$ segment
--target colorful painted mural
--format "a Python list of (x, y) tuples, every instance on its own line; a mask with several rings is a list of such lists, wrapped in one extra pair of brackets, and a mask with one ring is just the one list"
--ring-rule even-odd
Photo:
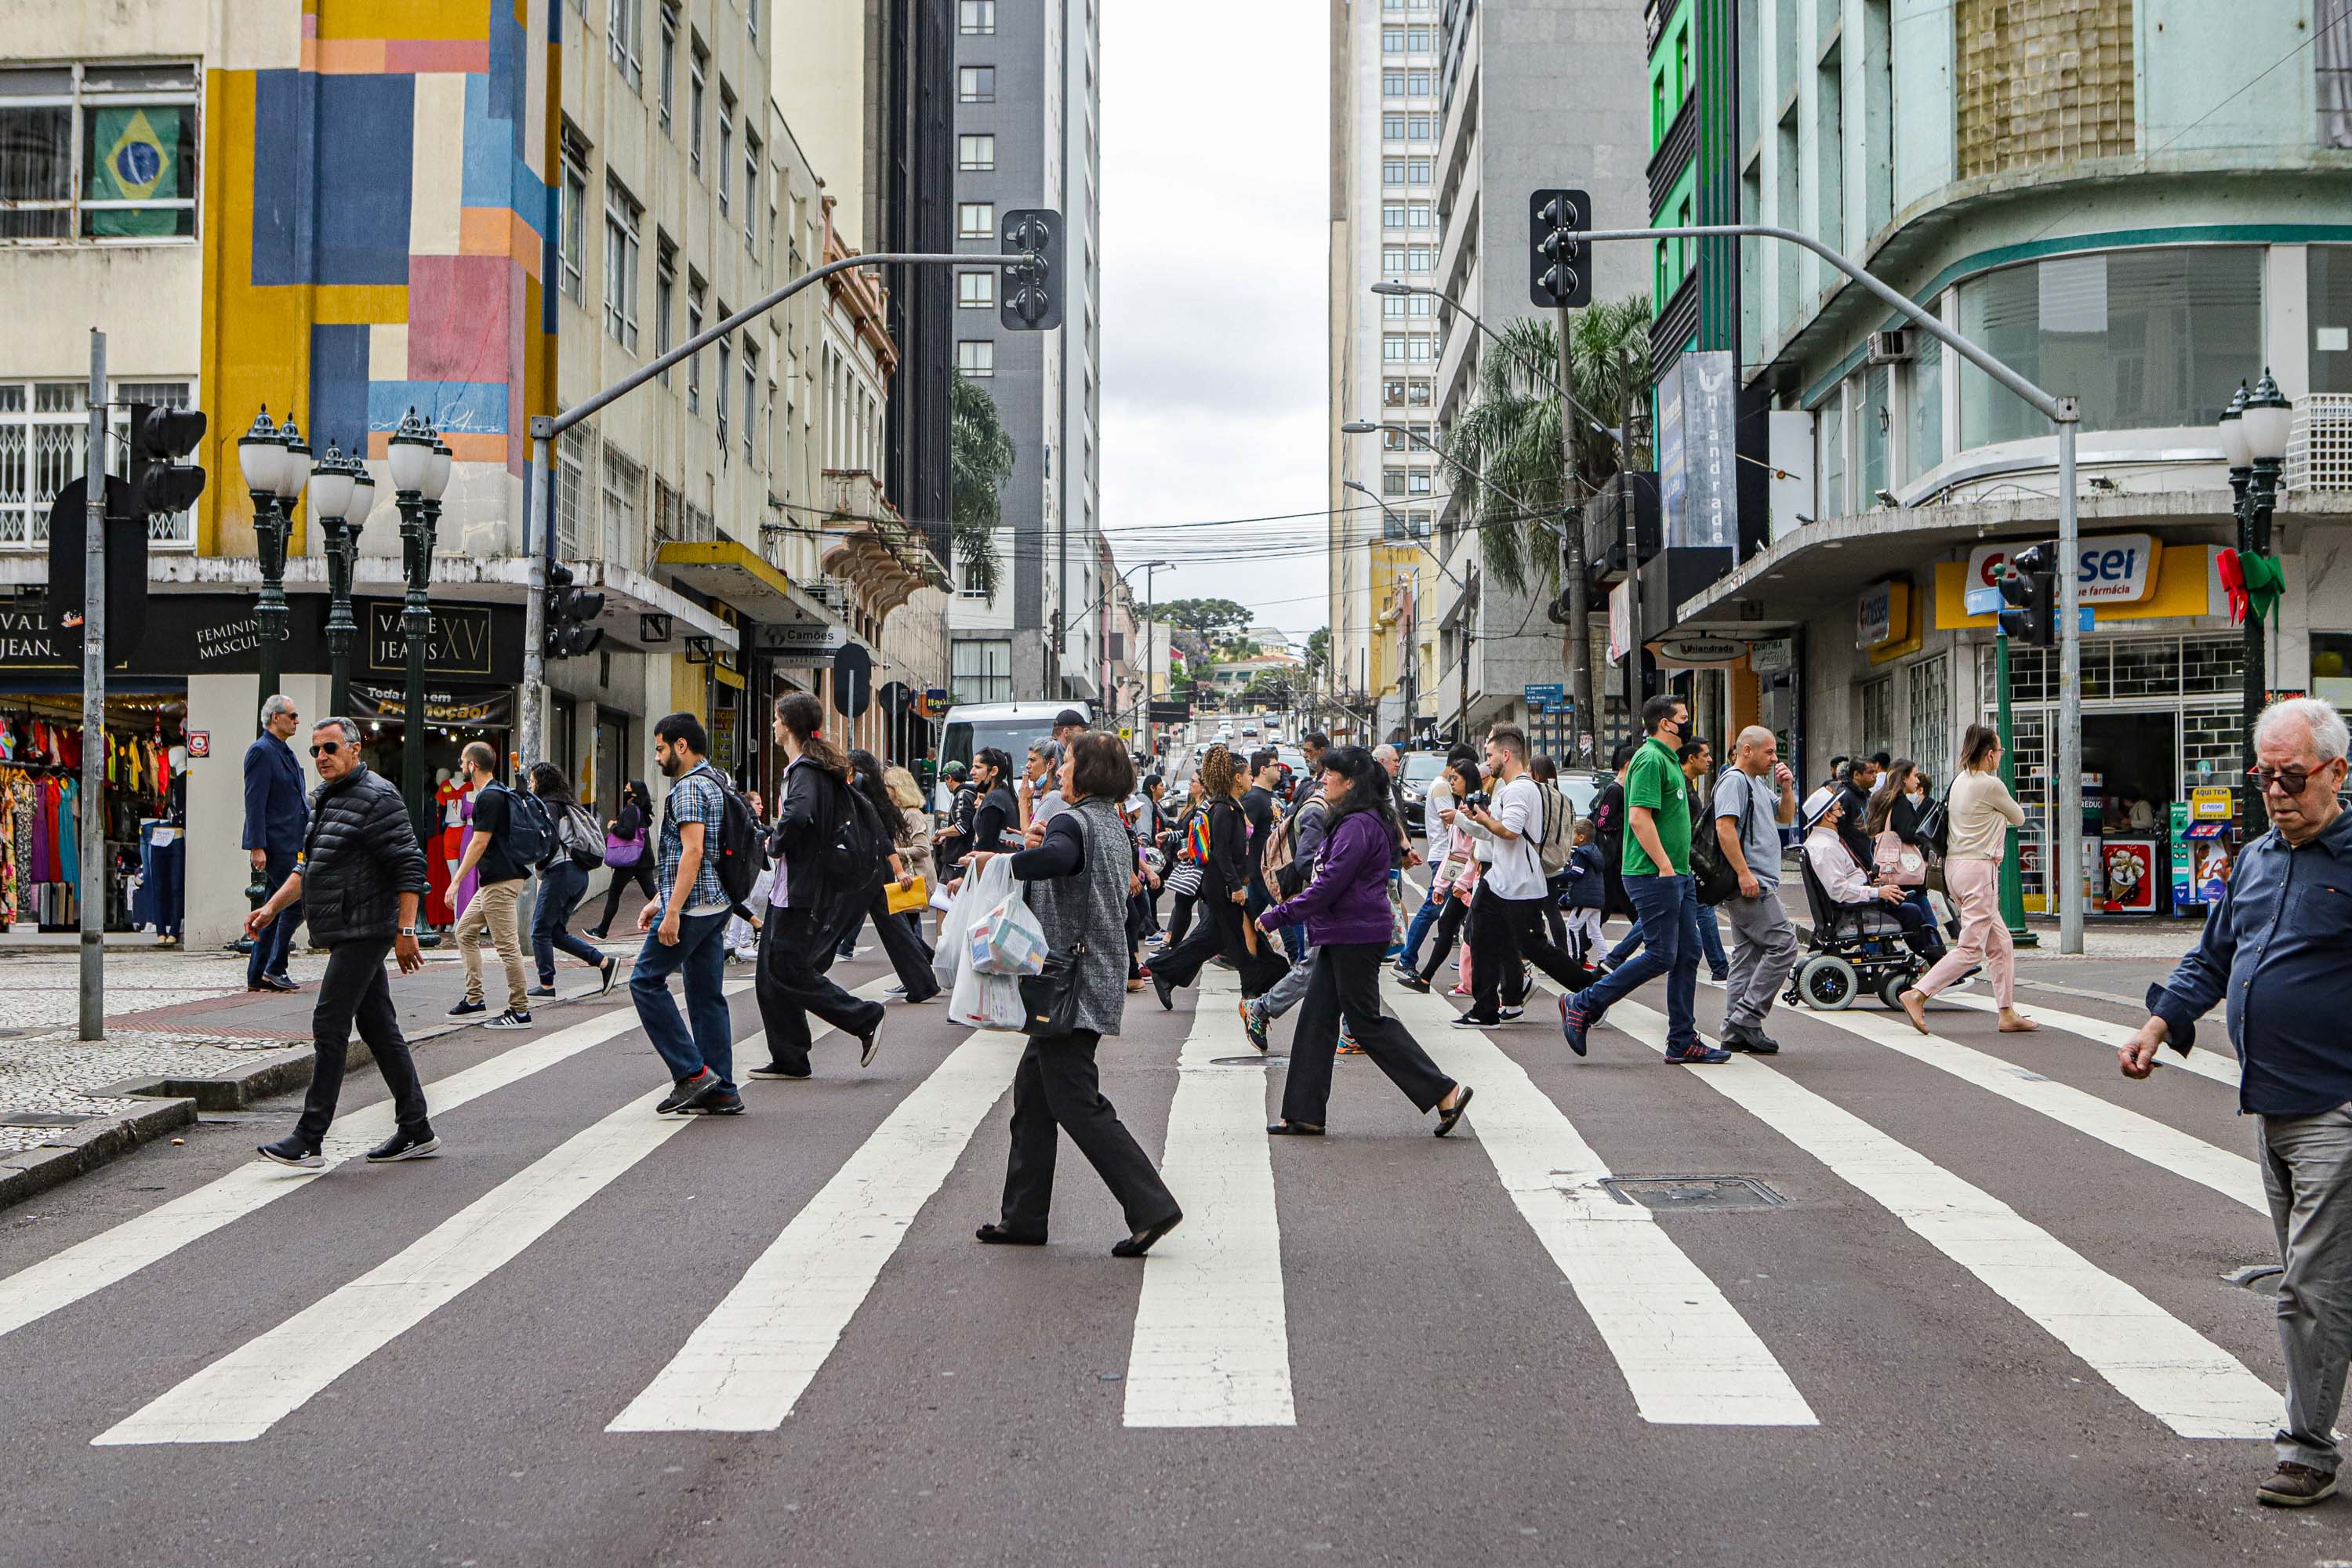
[[(299, 39), (269, 40), (255, 55), (287, 65), (211, 70), (205, 82), (204, 386), (213, 418), (207, 468), (232, 479), (207, 489), (197, 542), (204, 552), (243, 553), (251, 550), (250, 504), (236, 483), (235, 442), (259, 406), (296, 414), (317, 452), (332, 441), (383, 460), (389, 437), (412, 404), (439, 426), (458, 460), (451, 490), (513, 518), (526, 458), (525, 409), (548, 407), (555, 376), (555, 311), (541, 285), (553, 271), (559, 0), (301, 0)], [(226, 0), (251, 26), (293, 12), (269, 0)]]

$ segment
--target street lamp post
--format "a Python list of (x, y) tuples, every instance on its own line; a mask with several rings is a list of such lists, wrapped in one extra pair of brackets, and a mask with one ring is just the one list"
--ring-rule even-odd
[[(2242, 721), (2242, 766), (2249, 771), (2255, 765), (2254, 731), (2267, 697), (2267, 675), (2261, 605), (2250, 590), (2276, 585), (2270, 553), (2273, 510), (2292, 426), (2292, 407), (2266, 368), (2259, 383), (2250, 390), (2242, 384), (2217, 425), (2229, 463), (2237, 550), (2250, 593), (2243, 624)], [(2242, 832), (2250, 837), (2257, 828), (2256, 803), (2261, 792), (2242, 779)]]
[(438, 495), (446, 477), (446, 466), (438, 460), (437, 442), (429, 427), (412, 406), (388, 445), (388, 465), (400, 516), (405, 586), (402, 623), (404, 635), (403, 789), (412, 824), (422, 843), (428, 831), (425, 761), (425, 662), (432, 625), (428, 595)]
[(287, 637), (288, 603), (283, 587), (292, 507), (308, 479), (308, 447), (303, 445), (290, 412), (282, 426), (272, 427), (265, 406), (238, 445), (240, 471), (253, 502), (257, 559), (262, 580), (256, 608), (259, 685), (264, 700), (278, 691), (282, 675), (282, 647)]
[(329, 576), (330, 605), (326, 627), (331, 681), (329, 710), (334, 715), (348, 716), (351, 654), (356, 627), (351, 603), (355, 531), (345, 516), (356, 499), (355, 462), (347, 462), (338, 446), (331, 444), (310, 474), (310, 494), (313, 517), (320, 525)]

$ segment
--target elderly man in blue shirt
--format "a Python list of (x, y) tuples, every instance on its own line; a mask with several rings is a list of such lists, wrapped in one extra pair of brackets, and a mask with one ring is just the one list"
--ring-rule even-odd
[[(243, 760), (244, 810), (241, 842), (268, 896), (273, 894), (297, 869), (309, 823), (306, 775), (289, 743), (299, 725), (295, 703), (284, 694), (272, 694), (260, 710), (261, 733), (247, 748)], [(293, 931), (304, 918), (300, 903), (296, 900), (254, 938), (247, 966), (248, 991), (293, 991), (300, 988), (287, 971)]]
[(2352, 818), (2338, 802), (2347, 773), (2347, 725), (2327, 702), (2304, 697), (2273, 703), (2255, 728), (2256, 766), (2248, 783), (2261, 791), (2272, 827), (2242, 849), (2221, 901), (2209, 911), (2201, 940), (2165, 983), (2149, 990), (2150, 1017), (2118, 1051), (2126, 1076), (2146, 1079), (2160, 1045), (2189, 1049), (2197, 1019), (2220, 1001), (2241, 1063), (2241, 1110), (2260, 1118), (2261, 1163), (2284, 1272), (2276, 1310), (2287, 1372), (2285, 1421), (2275, 1436), (2276, 1468), (2256, 1494), (2268, 1506), (2308, 1506), (2334, 1494), (2340, 1453), (2333, 1430), (2352, 1352)]

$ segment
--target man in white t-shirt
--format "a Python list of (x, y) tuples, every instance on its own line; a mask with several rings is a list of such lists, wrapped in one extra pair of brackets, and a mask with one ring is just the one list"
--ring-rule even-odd
[(1461, 1028), (1491, 1028), (1522, 1015), (1526, 996), (1525, 960), (1573, 993), (1591, 982), (1591, 973), (1549, 940), (1542, 912), (1549, 891), (1539, 851), (1549, 814), (1569, 809), (1564, 798), (1528, 777), (1525, 732), (1514, 725), (1500, 725), (1490, 732), (1486, 753), (1489, 773), (1496, 781), (1488, 806), (1469, 808), (1470, 833), (1488, 846), (1492, 858), (1474, 893), (1467, 923), (1472, 958), (1473, 1005), (1454, 1024)]

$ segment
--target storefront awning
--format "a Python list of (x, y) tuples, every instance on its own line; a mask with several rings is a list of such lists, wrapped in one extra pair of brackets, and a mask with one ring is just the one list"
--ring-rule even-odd
[(765, 622), (796, 620), (801, 614), (790, 582), (784, 574), (745, 544), (724, 539), (706, 542), (670, 541), (662, 544), (655, 555), (654, 569), (702, 594), (734, 607), (750, 618)]

